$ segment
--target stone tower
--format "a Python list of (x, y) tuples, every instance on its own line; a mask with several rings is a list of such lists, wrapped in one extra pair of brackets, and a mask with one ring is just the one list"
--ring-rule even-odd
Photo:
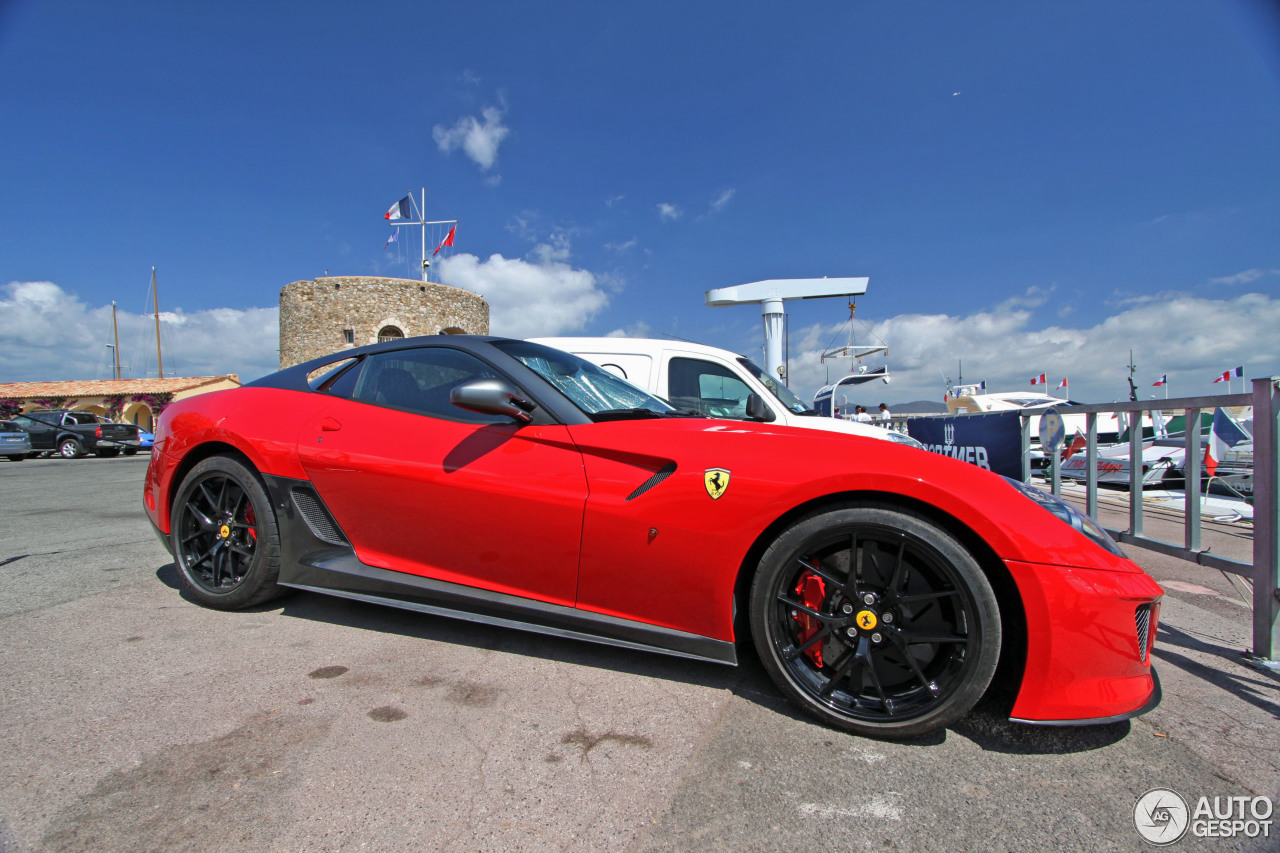
[(400, 337), (442, 334), (489, 334), (489, 304), (480, 296), (468, 291), (436, 283), (402, 279), (364, 276), (344, 277), (296, 281), (281, 288), (279, 308), (279, 365), (281, 369), (340, 350)]

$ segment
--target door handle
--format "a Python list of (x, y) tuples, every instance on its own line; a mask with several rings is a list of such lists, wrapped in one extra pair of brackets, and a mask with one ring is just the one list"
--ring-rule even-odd
[(326, 417), (321, 421), (320, 428), (323, 431), (339, 431), (342, 427), (342, 423), (331, 417)]

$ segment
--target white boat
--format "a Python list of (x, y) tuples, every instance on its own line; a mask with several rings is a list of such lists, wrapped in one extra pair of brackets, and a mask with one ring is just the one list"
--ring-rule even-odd
[[(955, 386), (947, 396), (946, 403), (950, 414), (1010, 411), (1024, 411), (1036, 416), (1051, 407), (1062, 407), (1074, 405), (1073, 401), (1042, 392), (1015, 391), (1011, 392), (986, 392), (984, 383)], [(1098, 415), (1097, 424), (1098, 443), (1103, 444), (1116, 443), (1124, 427), (1114, 415)], [(1086, 414), (1062, 414), (1068, 440), (1078, 431), (1082, 434), (1086, 434)], [(1030, 424), (1032, 444), (1039, 445), (1039, 417), (1032, 417)]]
[[(1171, 473), (1182, 469), (1185, 453), (1185, 448), (1149, 443), (1142, 447), (1140, 477), (1143, 486), (1162, 483)], [(1130, 481), (1131, 457), (1129, 444), (1099, 447), (1095, 463), (1097, 483), (1104, 484), (1128, 485)], [(1085, 452), (1081, 450), (1068, 457), (1061, 465), (1061, 477), (1085, 481), (1088, 474), (1088, 460)]]

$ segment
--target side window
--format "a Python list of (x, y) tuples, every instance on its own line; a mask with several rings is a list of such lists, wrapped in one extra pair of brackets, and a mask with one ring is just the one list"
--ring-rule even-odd
[(449, 420), (481, 424), (510, 422), (509, 418), (479, 414), (456, 407), (450, 401), (450, 391), (459, 384), (475, 379), (499, 377), (498, 373), (486, 363), (467, 353), (447, 347), (423, 347), (370, 355), (361, 366), (352, 397), (359, 401)]
[(688, 358), (672, 358), (668, 368), (670, 401), (677, 409), (690, 409), (712, 418), (745, 419), (747, 398), (752, 393), (750, 388), (728, 368), (711, 362)]

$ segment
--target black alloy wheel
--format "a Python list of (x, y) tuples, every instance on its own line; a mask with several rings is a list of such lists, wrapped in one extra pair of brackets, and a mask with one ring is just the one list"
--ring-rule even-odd
[(282, 592), (275, 582), (279, 572), (280, 553), (278, 528), (270, 501), (256, 473), (234, 458), (218, 456), (200, 462), (185, 477), (175, 499), (170, 521), (173, 552), (185, 589), (202, 604), (219, 609), (236, 609), (261, 603)]
[(881, 505), (847, 505), (806, 516), (781, 535), (764, 554), (752, 586), (750, 612), (753, 636), (765, 668), (783, 692), (807, 712), (829, 724), (857, 734), (881, 738), (911, 738), (942, 728), (967, 713), (984, 693), (994, 673), (1001, 645), (1001, 623), (995, 593), (975, 560), (951, 535), (914, 513)]

